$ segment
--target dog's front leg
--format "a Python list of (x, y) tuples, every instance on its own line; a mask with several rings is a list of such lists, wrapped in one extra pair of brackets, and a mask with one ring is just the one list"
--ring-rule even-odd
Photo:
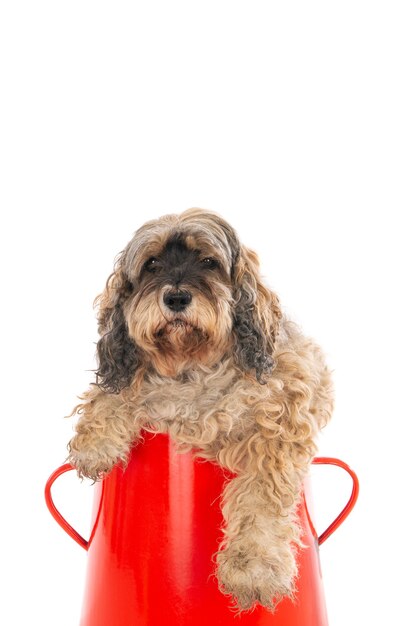
[(273, 465), (267, 463), (256, 471), (247, 471), (239, 475), (228, 483), (224, 492), (222, 510), (225, 521), (224, 538), (217, 556), (217, 575), (223, 592), (233, 597), (239, 610), (246, 610), (258, 603), (272, 610), (282, 597), (292, 595), (297, 569), (295, 554), (296, 545), (300, 539), (300, 531), (296, 515), (299, 479), (290, 473), (279, 475)]
[(131, 446), (134, 441), (139, 438), (140, 432), (139, 419), (134, 417), (124, 392), (117, 394), (106, 393), (93, 385), (82, 397), (83, 403), (75, 407), (73, 413), (80, 416), (75, 428), (76, 434), (68, 444), (69, 454), (68, 461), (76, 467), (79, 475), (98, 480), (108, 473), (117, 462), (127, 463)]

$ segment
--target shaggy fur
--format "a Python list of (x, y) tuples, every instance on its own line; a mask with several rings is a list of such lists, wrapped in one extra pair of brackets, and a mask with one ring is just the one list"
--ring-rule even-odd
[(281, 598), (293, 594), (297, 572), (296, 552), (301, 546), (297, 509), (303, 481), (316, 450), (315, 437), (330, 417), (332, 408), (332, 384), (320, 349), (281, 314), (278, 298), (261, 280), (256, 253), (241, 245), (235, 232), (218, 214), (192, 208), (179, 215), (168, 215), (143, 225), (118, 258), (102, 295), (97, 298), (99, 330), (97, 379), (74, 410), (79, 416), (75, 435), (69, 445), (69, 460), (81, 474), (98, 481), (118, 462), (128, 463), (130, 448), (140, 440), (142, 431), (167, 432), (183, 451), (193, 450), (237, 475), (226, 486), (221, 500), (224, 519), (223, 539), (216, 557), (219, 588), (232, 597), (238, 610), (248, 610), (258, 603), (272, 610)]

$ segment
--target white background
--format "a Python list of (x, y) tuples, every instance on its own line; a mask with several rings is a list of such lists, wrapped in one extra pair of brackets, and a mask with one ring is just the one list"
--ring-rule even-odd
[[(412, 510), (414, 496), (416, 320), (415, 283), (416, 139), (416, 19), (413, 2), (368, 0), (297, 2), (183, 2), (3, 1), (0, 8), (1, 122), (2, 417), (1, 436), (2, 550), (1, 623), (11, 625), (73, 626), (79, 622), (86, 554), (65, 535), (46, 512), (42, 490), (49, 473), (64, 461), (73, 425), (64, 418), (93, 377), (96, 325), (91, 301), (103, 287), (115, 257), (143, 221), (194, 206), (216, 210), (236, 227), (243, 242), (259, 251), (264, 279), (278, 292), (285, 310), (323, 345), (335, 374), (337, 405), (333, 422), (321, 437), (320, 454), (341, 457), (357, 471), (362, 485), (357, 508), (321, 551), (330, 626), (415, 624), (415, 520)], [(349, 494), (349, 481), (324, 469), (314, 477), (318, 523), (322, 529), (337, 513)], [(74, 524), (87, 533), (91, 487), (70, 477), (57, 486), (56, 499)]]

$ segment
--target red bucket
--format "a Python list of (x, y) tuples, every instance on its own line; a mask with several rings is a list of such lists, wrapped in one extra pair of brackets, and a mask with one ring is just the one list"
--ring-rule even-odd
[(217, 465), (195, 459), (192, 453), (178, 454), (175, 445), (166, 435), (147, 435), (144, 443), (133, 450), (126, 470), (117, 467), (101, 482), (95, 485), (95, 520), (89, 541), (85, 540), (69, 525), (56, 508), (51, 498), (51, 488), (58, 476), (74, 468), (68, 464), (61, 466), (49, 478), (45, 491), (47, 505), (54, 518), (73, 539), (88, 551), (87, 579), (80, 626), (328, 626), (320, 567), (318, 547), (342, 522), (353, 508), (358, 494), (358, 481), (354, 472), (343, 462), (333, 458), (316, 458), (313, 463), (338, 465), (349, 473), (353, 481), (352, 495), (344, 509), (324, 533), (318, 537), (310, 519), (306, 505), (307, 483), (299, 509), (299, 516), (304, 532), (304, 548), (298, 555), (299, 573), (295, 600), (285, 599), (279, 603), (274, 613), (258, 605), (252, 612), (237, 615), (231, 608), (231, 600), (219, 591), (214, 574), (213, 556), (221, 539), (222, 514), (220, 508), (220, 497), (224, 483), (229, 478)]

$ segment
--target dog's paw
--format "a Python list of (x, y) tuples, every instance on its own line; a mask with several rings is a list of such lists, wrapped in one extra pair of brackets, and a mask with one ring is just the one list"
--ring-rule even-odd
[(273, 611), (280, 600), (287, 596), (292, 596), (294, 591), (294, 581), (297, 571), (295, 560), (292, 555), (287, 553), (284, 561), (280, 561), (277, 555), (263, 555), (254, 553), (249, 550), (245, 551), (227, 548), (218, 553), (217, 558), (218, 567), (217, 573), (220, 589), (224, 594), (232, 596), (236, 609), (240, 612), (249, 610), (259, 604), (268, 609)]
[(120, 457), (108, 453), (104, 448), (96, 447), (87, 447), (84, 445), (81, 437), (77, 435), (72, 439), (68, 445), (69, 455), (66, 461), (74, 466), (79, 477), (85, 477), (97, 481), (103, 479), (113, 468), (118, 461)]
[(103, 460), (93, 459), (84, 455), (76, 454), (70, 454), (67, 460), (76, 470), (79, 477), (82, 478), (88, 478), (96, 482), (102, 480), (111, 470), (114, 467)]

